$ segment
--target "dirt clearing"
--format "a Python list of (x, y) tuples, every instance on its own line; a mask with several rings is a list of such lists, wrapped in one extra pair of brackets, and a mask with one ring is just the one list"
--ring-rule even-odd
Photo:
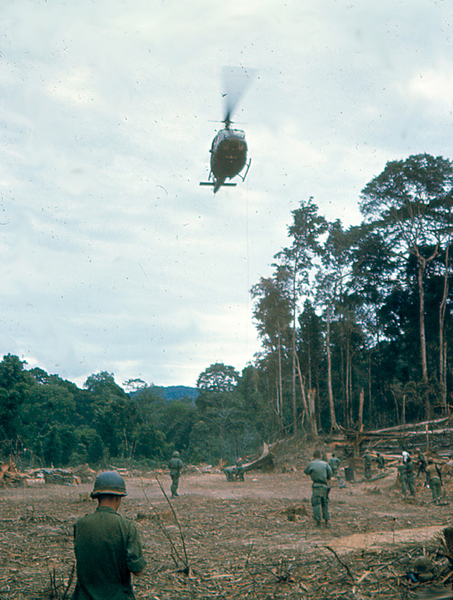
[[(183, 475), (180, 482), (180, 497), (172, 501), (178, 523), (156, 480), (150, 477), (126, 479), (128, 494), (119, 512), (135, 521), (140, 532), (148, 565), (144, 575), (135, 582), (136, 599), (246, 598), (255, 599), (281, 598), (320, 599), (416, 598), (415, 593), (434, 583), (448, 585), (450, 566), (442, 551), (442, 529), (452, 524), (453, 504), (430, 505), (431, 495), (418, 479), (416, 500), (404, 500), (395, 486), (395, 474), (375, 482), (349, 484), (341, 490), (336, 481), (330, 495), (331, 529), (315, 529), (311, 512), (311, 481), (299, 471), (279, 474), (247, 473), (244, 482), (226, 482), (224, 474)], [(72, 526), (78, 517), (95, 509), (96, 503), (87, 499), (92, 483), (76, 486), (45, 485), (22, 488), (0, 488), (0, 540), (1, 548), (0, 595), (2, 599), (69, 599), (74, 583), (68, 584), (74, 564)], [(425, 555), (432, 563), (433, 582), (427, 583), (409, 575), (417, 558)], [(184, 573), (184, 565), (175, 554), (185, 560), (180, 528), (183, 534), (189, 570)], [(170, 478), (166, 475), (158, 475), (165, 489), (169, 490)]]

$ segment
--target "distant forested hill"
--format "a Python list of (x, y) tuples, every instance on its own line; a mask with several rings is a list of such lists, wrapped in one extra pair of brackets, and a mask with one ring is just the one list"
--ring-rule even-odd
[(198, 397), (199, 393), (197, 389), (192, 387), (184, 386), (175, 386), (161, 387), (159, 386), (163, 393), (165, 398), (167, 401), (176, 400), (187, 398), (194, 400)]

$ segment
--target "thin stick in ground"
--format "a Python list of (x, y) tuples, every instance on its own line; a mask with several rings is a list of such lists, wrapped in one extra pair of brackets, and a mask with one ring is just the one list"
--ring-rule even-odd
[(156, 480), (165, 498), (169, 505), (177, 525), (182, 545), (184, 557), (181, 556), (167, 529), (163, 523), (158, 512), (151, 502), (147, 495), (144, 487), (142, 487), (144, 495), (149, 504), (156, 515), (158, 524), (166, 538), (170, 544), (172, 550), (171, 555), (176, 567), (179, 568), (181, 562), (184, 566), (183, 572), (188, 575), (192, 574), (186, 548), (185, 539), (178, 517), (159, 479), (156, 476)]

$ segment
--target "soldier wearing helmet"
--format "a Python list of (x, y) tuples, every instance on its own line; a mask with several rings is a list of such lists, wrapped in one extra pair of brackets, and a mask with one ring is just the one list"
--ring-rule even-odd
[(177, 497), (178, 495), (177, 491), (179, 483), (180, 473), (183, 468), (183, 464), (180, 458), (180, 455), (178, 451), (175, 451), (172, 458), (169, 463), (170, 475), (172, 480), (171, 491), (171, 497)]
[(98, 506), (96, 511), (79, 519), (74, 526), (74, 546), (77, 564), (77, 581), (72, 600), (128, 600), (135, 599), (131, 582), (131, 574), (140, 575), (146, 564), (142, 551), (138, 532), (133, 522), (122, 517), (118, 512), (122, 497), (127, 495), (125, 482), (117, 472), (107, 471), (102, 473), (96, 478), (91, 497), (98, 499)]

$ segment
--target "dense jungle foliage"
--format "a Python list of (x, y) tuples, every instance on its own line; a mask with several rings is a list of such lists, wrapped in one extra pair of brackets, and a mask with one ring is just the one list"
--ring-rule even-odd
[(254, 317), (263, 349), (241, 373), (221, 362), (210, 366), (198, 377), (196, 398), (166, 400), (160, 388), (135, 379), (119, 386), (110, 372), (90, 375), (81, 390), (75, 384), (35, 368), (28, 370), (18, 356), (6, 355), (0, 365), (0, 449), (4, 456), (11, 452), (32, 458), (40, 464), (57, 466), (83, 462), (98, 464), (110, 458), (165, 461), (176, 448), (186, 461), (214, 463), (221, 458), (229, 461), (258, 450), (261, 444), (295, 432), (311, 434), (356, 426), (381, 427), (448, 414), (452, 390), (451, 310), (453, 297), (450, 285), (453, 226), (453, 164), (449, 159), (422, 154), (391, 163), (361, 191), (360, 207), (363, 218), (361, 225), (345, 228), (339, 220), (332, 222), (320, 215), (312, 198), (301, 202), (288, 227), (288, 246), (275, 253), (272, 275), (253, 285)]

